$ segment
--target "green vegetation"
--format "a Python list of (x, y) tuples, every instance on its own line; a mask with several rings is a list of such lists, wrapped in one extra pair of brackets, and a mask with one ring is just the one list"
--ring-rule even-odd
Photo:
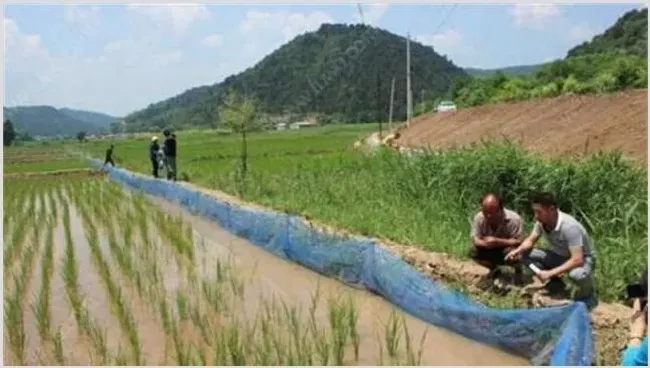
[(13, 123), (8, 119), (4, 121), (3, 126), (3, 145), (6, 146), (10, 146), (15, 139), (16, 137), (16, 132)]
[[(252, 174), (262, 168), (266, 171), (281, 173), (288, 167), (299, 165), (306, 157), (336, 163), (340, 152), (351, 150), (351, 145), (354, 140), (361, 139), (371, 132), (378, 130), (378, 124), (359, 124), (357, 125), (336, 125), (298, 130), (263, 132), (255, 132), (248, 135), (247, 158)], [(179, 178), (184, 177), (193, 182), (200, 182), (212, 186), (218, 177), (237, 174), (240, 166), (242, 142), (240, 134), (227, 134), (211, 130), (212, 131), (178, 132), (179, 155), (177, 159)], [(145, 137), (137, 139), (130, 139), (116, 142), (115, 155), (117, 165), (149, 174), (151, 170), (147, 154), (147, 147), (151, 138)], [(104, 146), (97, 144), (79, 144), (71, 145), (71, 149), (86, 151), (95, 156), (103, 159), (104, 151), (111, 142), (105, 142)]]
[(469, 79), (457, 84), (451, 96), (458, 106), (463, 107), (475, 106), (490, 103), (524, 100), (535, 98), (553, 97), (565, 94), (606, 93), (632, 88), (647, 88), (647, 59), (632, 55), (623, 55), (610, 53), (580, 56), (573, 57), (543, 65), (535, 74), (530, 76), (508, 77), (502, 73), (498, 73), (492, 77)]
[[(159, 130), (165, 127), (182, 128), (201, 126), (214, 128), (220, 124), (218, 109), (225, 91), (231, 89), (258, 97), (263, 112), (270, 114), (269, 119), (299, 119), (301, 115), (319, 115), (322, 122), (364, 122), (387, 120), (392, 77), (395, 76), (395, 95), (394, 120), (403, 119), (406, 115), (405, 98), (406, 82), (403, 77), (406, 54), (405, 38), (380, 29), (362, 25), (334, 25), (324, 24), (319, 30), (299, 36), (267, 56), (256, 65), (215, 85), (194, 88), (170, 99), (153, 104), (126, 117), (127, 131)], [(419, 98), (422, 90), (426, 98), (432, 99), (447, 92), (453, 80), (467, 74), (445, 58), (435, 53), (431, 47), (426, 47), (416, 42), (411, 42), (411, 66), (413, 75), (418, 75), (413, 80), (412, 88)]]
[(547, 97), (553, 97), (566, 94), (606, 93), (633, 88), (647, 88), (647, 9), (630, 11), (621, 17), (617, 23), (591, 41), (576, 47), (569, 51), (567, 58), (538, 66), (534, 74), (517, 76), (503, 72), (479, 78), (466, 78), (455, 84), (451, 93), (451, 97), (459, 107), (468, 107), (491, 103), (513, 101)]
[(647, 58), (647, 43), (648, 21), (647, 14), (648, 8), (631, 10), (618, 19), (616, 23), (602, 34), (595, 37), (589, 42), (584, 43), (575, 47), (568, 52), (568, 57), (614, 52), (629, 53), (643, 58)]

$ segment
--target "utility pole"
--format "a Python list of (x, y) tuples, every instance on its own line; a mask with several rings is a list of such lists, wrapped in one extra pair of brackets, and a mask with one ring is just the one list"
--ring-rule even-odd
[(412, 105), (411, 82), (410, 59), (410, 34), (407, 33), (406, 67), (407, 79), (407, 102), (406, 100), (407, 106), (407, 127), (411, 126), (410, 125), (412, 114)]
[(391, 86), (391, 88), (389, 114), (389, 130), (392, 130), (393, 107), (394, 99), (395, 78), (393, 75)]
[(377, 114), (379, 122), (379, 138), (382, 139), (383, 137), (383, 126), (382, 121), (383, 119), (381, 111), (381, 105), (382, 107), (381, 98), (381, 78), (379, 68), (377, 68), (376, 79), (376, 85), (377, 89), (376, 93), (377, 109)]

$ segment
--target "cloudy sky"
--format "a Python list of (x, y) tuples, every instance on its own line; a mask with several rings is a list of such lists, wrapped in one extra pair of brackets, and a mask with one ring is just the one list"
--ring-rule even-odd
[[(189, 4), (161, 5), (116, 4), (112, 5), (4, 5), (4, 35), (5, 39), (4, 70), (5, 83), (4, 98), (5, 106), (26, 105), (46, 105), (94, 110), (120, 116), (182, 92), (189, 88), (218, 82), (253, 65), (263, 57), (297, 35), (317, 28), (323, 23), (356, 23), (361, 21), (357, 5), (211, 5)], [(365, 21), (400, 35), (410, 34), (420, 42), (433, 46), (437, 52), (448, 55), (458, 66), (487, 68), (536, 63), (564, 57), (568, 49), (603, 31), (625, 12), (640, 5), (634, 4), (562, 5), (558, 4), (532, 5), (368, 4), (362, 6)]]

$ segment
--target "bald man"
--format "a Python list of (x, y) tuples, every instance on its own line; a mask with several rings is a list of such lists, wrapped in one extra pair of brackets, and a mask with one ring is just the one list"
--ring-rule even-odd
[(481, 211), (475, 215), (471, 228), (471, 239), (472, 245), (469, 256), (476, 262), (490, 270), (487, 279), (489, 281), (497, 277), (499, 272), (498, 267), (507, 264), (515, 266), (516, 277), (521, 278), (521, 267), (513, 261), (506, 262), (505, 257), (510, 251), (517, 248), (524, 239), (523, 222), (521, 217), (514, 211), (504, 208), (502, 200), (496, 193), (487, 193), (481, 200)]

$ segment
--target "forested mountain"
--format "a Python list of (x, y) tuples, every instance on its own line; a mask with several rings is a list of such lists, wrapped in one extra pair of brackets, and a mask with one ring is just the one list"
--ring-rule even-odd
[[(323, 120), (333, 120), (345, 122), (365, 122), (380, 119), (388, 120), (391, 80), (395, 77), (395, 94), (394, 117), (398, 121), (406, 116), (406, 38), (380, 29), (363, 25), (324, 24), (316, 31), (300, 35), (267, 56), (254, 66), (217, 84), (193, 88), (177, 96), (151, 105), (125, 117), (128, 130), (137, 130), (167, 127), (218, 126), (217, 108), (223, 93), (230, 88), (256, 96), (264, 112), (276, 115), (295, 113), (322, 115)], [(431, 99), (447, 94), (455, 79), (468, 75), (446, 58), (438, 54), (430, 47), (411, 41), (411, 65), (413, 100)]]
[(648, 10), (645, 8), (640, 10), (636, 9), (628, 12), (618, 19), (616, 23), (602, 34), (596, 36), (590, 41), (577, 46), (568, 51), (567, 57), (590, 55), (602, 53), (618, 52), (636, 55), (647, 59), (647, 44), (648, 20), (647, 16)]
[(107, 129), (110, 125), (118, 120), (118, 118), (103, 113), (93, 112), (94, 111), (79, 110), (67, 108), (60, 108), (59, 111), (77, 120), (83, 121), (89, 123), (98, 128), (103, 129)]
[(509, 76), (501, 72), (489, 77), (466, 78), (459, 83), (455, 84), (452, 97), (458, 106), (465, 107), (498, 102), (522, 100), (541, 97), (552, 97), (567, 93), (606, 93), (631, 88), (647, 88), (647, 9), (628, 11), (611, 27), (602, 34), (595, 36), (591, 42), (584, 43), (570, 50), (564, 59), (541, 65), (538, 71), (531, 75), (517, 76)]
[(16, 130), (34, 136), (53, 136), (60, 135), (73, 136), (82, 131), (93, 133), (105, 131), (108, 129), (107, 121), (109, 125), (115, 118), (110, 119), (108, 115), (81, 110), (63, 109), (59, 109), (49, 106), (18, 106), (16, 107), (3, 108), (4, 116), (5, 120), (11, 120)]

